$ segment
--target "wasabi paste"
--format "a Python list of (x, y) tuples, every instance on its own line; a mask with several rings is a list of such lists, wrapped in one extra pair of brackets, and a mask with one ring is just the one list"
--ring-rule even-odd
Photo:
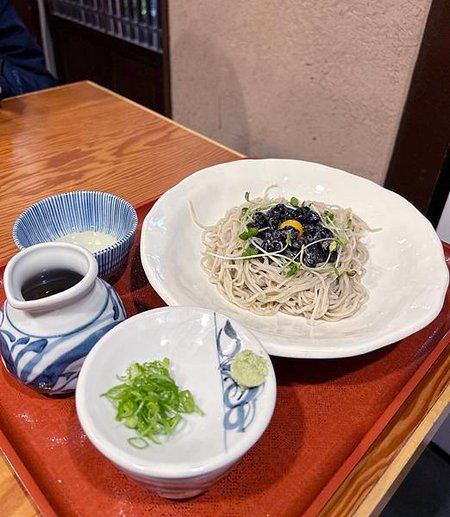
[(238, 383), (241, 388), (245, 389), (259, 386), (264, 383), (268, 372), (268, 364), (266, 359), (249, 350), (241, 350), (235, 357), (230, 368), (232, 378)]

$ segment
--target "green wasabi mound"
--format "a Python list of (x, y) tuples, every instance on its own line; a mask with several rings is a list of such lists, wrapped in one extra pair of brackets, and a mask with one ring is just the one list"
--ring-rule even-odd
[(244, 389), (256, 387), (263, 384), (267, 375), (269, 367), (266, 359), (256, 354), (250, 350), (241, 350), (235, 357), (230, 368), (232, 378), (238, 383), (240, 387)]

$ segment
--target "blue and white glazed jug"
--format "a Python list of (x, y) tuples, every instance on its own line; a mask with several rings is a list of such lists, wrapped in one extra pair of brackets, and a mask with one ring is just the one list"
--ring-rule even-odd
[[(92, 254), (81, 247), (71, 244), (51, 242), (32, 246), (23, 250), (11, 259), (5, 268), (4, 279), (6, 301), (0, 312), (0, 342), (2, 359), (7, 369), (26, 385), (46, 394), (57, 395), (74, 391), (81, 366), (88, 353), (97, 341), (108, 331), (126, 318), (125, 309), (115, 290), (106, 282), (97, 277), (98, 265)], [(60, 292), (36, 299), (25, 299), (22, 291), (25, 284), (32, 278), (53, 270), (62, 270), (78, 273), (79, 280), (72, 286)]]

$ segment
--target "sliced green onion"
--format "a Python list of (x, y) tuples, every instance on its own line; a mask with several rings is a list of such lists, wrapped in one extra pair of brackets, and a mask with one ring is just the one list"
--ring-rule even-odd
[(348, 243), (349, 242), (347, 238), (337, 235), (335, 238), (335, 242), (340, 245), (342, 246), (346, 246)]
[(348, 276), (352, 277), (356, 275), (357, 273), (357, 271), (355, 270), (350, 270), (346, 272)]
[(143, 363), (132, 363), (127, 369), (126, 374), (117, 377), (123, 383), (113, 387), (101, 395), (108, 398), (116, 408), (116, 419), (137, 432), (138, 436), (129, 439), (129, 443), (135, 447), (140, 448), (146, 447), (149, 439), (155, 443), (161, 443), (159, 437), (172, 435), (177, 426), (181, 422), (183, 414), (196, 413), (203, 415), (203, 411), (197, 406), (189, 390), (180, 390), (169, 373), (170, 360), (166, 358), (161, 361), (157, 360)]
[(287, 271), (286, 275), (287, 277), (294, 276), (298, 271), (298, 264), (296, 263), (291, 263)]
[(128, 439), (128, 442), (134, 447), (139, 449), (143, 449), (149, 446), (148, 441), (140, 437), (132, 437)]
[(259, 229), (255, 227), (250, 227), (245, 231), (240, 234), (239, 237), (242, 240), (247, 240), (257, 235), (259, 231)]
[(322, 215), (324, 219), (327, 223), (333, 223), (335, 219), (335, 214), (330, 211), (326, 210), (322, 213)]
[(291, 246), (292, 244), (292, 239), (290, 234), (287, 234), (286, 239), (286, 244), (287, 246)]
[(295, 197), (291, 197), (290, 202), (291, 205), (295, 207), (298, 207), (299, 206), (299, 202), (298, 198)]
[(253, 248), (247, 247), (242, 253), (242, 257), (251, 257), (259, 254), (258, 250), (257, 250)]
[(244, 196), (246, 201), (249, 202), (250, 202), (250, 192), (245, 192), (245, 195)]

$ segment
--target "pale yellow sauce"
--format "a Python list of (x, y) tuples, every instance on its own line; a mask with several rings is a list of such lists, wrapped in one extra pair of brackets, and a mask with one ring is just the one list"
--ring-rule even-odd
[(78, 245), (86, 249), (91, 252), (95, 252), (103, 249), (115, 243), (117, 240), (115, 236), (103, 232), (95, 231), (86, 231), (82, 232), (76, 232), (65, 235), (56, 239), (57, 242), (64, 242)]

